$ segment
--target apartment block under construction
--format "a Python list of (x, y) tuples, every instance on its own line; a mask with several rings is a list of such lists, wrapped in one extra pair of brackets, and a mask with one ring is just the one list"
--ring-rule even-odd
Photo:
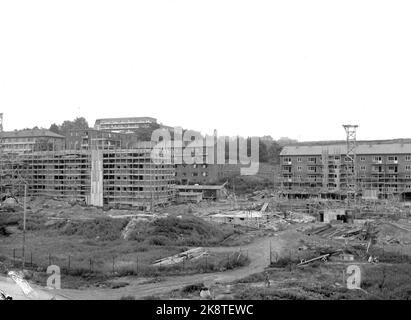
[(0, 159), (0, 185), (4, 192), (22, 190), (22, 186), (27, 185), (28, 195), (53, 197), (71, 200), (83, 201), (89, 205), (104, 207), (130, 207), (149, 208), (169, 202), (173, 196), (173, 189), (175, 170), (171, 164), (162, 163), (153, 159), (151, 154), (152, 146), (151, 142), (143, 142), (131, 149), (103, 150), (99, 149), (77, 150), (68, 150), (44, 152), (32, 152), (16, 154), (2, 153)]
[(354, 177), (356, 194), (368, 199), (387, 198), (395, 197), (399, 199), (411, 199), (411, 140), (384, 140), (382, 141), (358, 141), (355, 150), (355, 157), (348, 157), (349, 151), (346, 142), (334, 142), (302, 143), (283, 147), (281, 155), (282, 192), (290, 197), (319, 197), (346, 198), (352, 188), (350, 178)]

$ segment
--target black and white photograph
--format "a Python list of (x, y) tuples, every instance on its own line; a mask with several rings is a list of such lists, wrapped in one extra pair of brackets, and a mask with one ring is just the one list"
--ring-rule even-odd
[(267, 317), (280, 301), (314, 300), (320, 303), (346, 300), (378, 301), (411, 300), (411, 1), (259, 0), (116, 0), (36, 0), (0, 0), (0, 311), (15, 300), (115, 300), (147, 311), (151, 318), (180, 319), (227, 317), (238, 319)]

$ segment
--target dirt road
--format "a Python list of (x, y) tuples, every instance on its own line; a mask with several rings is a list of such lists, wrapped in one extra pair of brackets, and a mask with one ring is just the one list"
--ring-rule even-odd
[[(253, 243), (239, 247), (213, 247), (207, 248), (209, 251), (222, 253), (227, 252), (240, 251), (248, 255), (250, 261), (250, 265), (238, 269), (212, 273), (165, 277), (163, 281), (155, 283), (147, 283), (147, 279), (132, 277), (119, 278), (118, 281), (123, 281), (129, 283), (128, 286), (116, 289), (102, 288), (72, 289), (64, 289), (64, 277), (62, 280), (62, 285), (63, 289), (57, 290), (50, 290), (37, 286), (33, 286), (36, 290), (36, 297), (39, 299), (49, 299), (53, 297), (60, 299), (90, 300), (97, 299), (106, 300), (119, 299), (124, 296), (132, 296), (137, 299), (145, 297), (164, 293), (181, 288), (187, 285), (198, 283), (228, 283), (248, 276), (252, 274), (261, 272), (269, 265), (270, 257), (270, 247), (273, 254), (282, 255), (286, 242), (282, 236), (273, 236), (256, 239)], [(32, 299), (32, 297), (25, 297), (12, 282), (12, 280), (4, 277), (0, 277), (0, 285), (6, 289), (14, 295), (16, 299)]]
[(171, 291), (177, 289), (181, 288), (187, 285), (202, 282), (211, 283), (215, 282), (224, 283), (231, 282), (243, 278), (252, 274), (261, 272), (269, 265), (270, 257), (270, 244), (273, 254), (277, 253), (280, 257), (286, 242), (280, 237), (268, 237), (258, 239), (252, 243), (241, 247), (219, 247), (207, 248), (211, 251), (216, 252), (230, 252), (240, 250), (249, 256), (251, 262), (248, 266), (223, 272), (167, 277), (162, 281), (158, 283), (154, 283), (144, 284), (144, 279), (129, 277), (118, 280), (129, 282), (128, 286), (117, 289), (108, 289), (102, 288), (78, 290), (68, 289), (62, 289), (55, 292), (60, 296), (69, 299), (85, 300), (96, 299), (108, 300), (115, 299), (119, 299), (124, 296), (132, 296), (137, 299)]

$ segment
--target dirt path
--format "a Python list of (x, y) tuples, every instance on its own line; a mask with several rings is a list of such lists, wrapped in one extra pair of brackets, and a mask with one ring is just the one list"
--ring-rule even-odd
[(0, 289), (4, 291), (7, 295), (11, 296), (15, 300), (50, 300), (56, 297), (56, 300), (62, 299), (64, 298), (56, 296), (52, 293), (38, 286), (30, 284), (30, 285), (34, 291), (28, 295), (25, 295), (22, 290), (11, 278), (7, 277), (0, 276)]
[(268, 237), (258, 239), (252, 243), (241, 247), (213, 247), (208, 249), (214, 252), (230, 252), (240, 250), (249, 256), (251, 263), (247, 266), (230, 271), (194, 275), (166, 277), (164, 281), (157, 283), (142, 284), (142, 279), (129, 277), (120, 279), (130, 283), (127, 287), (116, 289), (86, 289), (82, 290), (66, 289), (58, 290), (57, 294), (64, 298), (81, 300), (100, 299), (104, 300), (119, 299), (124, 296), (132, 296), (138, 299), (148, 296), (155, 295), (181, 288), (187, 285), (202, 282), (214, 282), (225, 283), (240, 279), (255, 273), (261, 272), (269, 265), (270, 255), (270, 244), (272, 252), (281, 255), (285, 246), (285, 242), (282, 238), (278, 237)]
[[(49, 299), (53, 297), (60, 299), (90, 300), (97, 299), (106, 300), (119, 299), (124, 296), (132, 296), (138, 299), (153, 295), (162, 294), (192, 284), (201, 282), (210, 283), (228, 283), (248, 276), (252, 274), (261, 272), (269, 265), (270, 257), (270, 246), (273, 253), (279, 256), (284, 252), (287, 237), (278, 236), (260, 238), (247, 245), (235, 247), (211, 247), (207, 248), (209, 251), (221, 253), (227, 252), (240, 251), (248, 255), (250, 261), (249, 265), (238, 269), (212, 273), (165, 277), (163, 281), (155, 283), (145, 283), (146, 279), (131, 277), (119, 278), (118, 281), (124, 281), (129, 283), (128, 286), (116, 289), (102, 288), (74, 289), (64, 289), (64, 280), (62, 280), (63, 289), (59, 290), (50, 290), (33, 285), (36, 291), (36, 299)], [(18, 287), (13, 284), (12, 280), (5, 277), (0, 277), (0, 287), (2, 287), (12, 294), (17, 299), (33, 299), (33, 297), (26, 297), (20, 291)]]

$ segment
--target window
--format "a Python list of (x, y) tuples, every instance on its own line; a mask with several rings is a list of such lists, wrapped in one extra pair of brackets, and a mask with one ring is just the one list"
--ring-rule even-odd
[(407, 175), (406, 174), (405, 179), (411, 179), (411, 175)]
[(405, 161), (411, 161), (411, 156), (406, 156), (405, 159)]
[(394, 161), (398, 161), (398, 157), (396, 156), (389, 156), (388, 159), (388, 161), (392, 161), (390, 162)]
[(366, 166), (361, 166), (360, 169), (362, 171), (366, 171)]
[(314, 157), (309, 157), (308, 160), (308, 162), (311, 162), (315, 163), (316, 162), (316, 158)]
[(361, 155), (360, 160), (361, 162), (365, 162), (366, 161), (366, 157), (362, 156)]
[(406, 165), (408, 166), (405, 166), (405, 170), (408, 171), (410, 171), (411, 170), (411, 166), (410, 165)]
[(292, 161), (290, 157), (285, 157), (283, 161), (285, 163), (291, 163)]
[(373, 161), (378, 162), (382, 162), (382, 157), (380, 156), (374, 156)]
[(309, 166), (308, 169), (308, 171), (315, 172), (316, 171), (316, 167), (314, 166)]
[(302, 171), (302, 167), (300, 166), (298, 166), (297, 169), (297, 171)]
[(297, 160), (297, 162), (302, 162), (302, 158), (300, 157), (298, 157)]

